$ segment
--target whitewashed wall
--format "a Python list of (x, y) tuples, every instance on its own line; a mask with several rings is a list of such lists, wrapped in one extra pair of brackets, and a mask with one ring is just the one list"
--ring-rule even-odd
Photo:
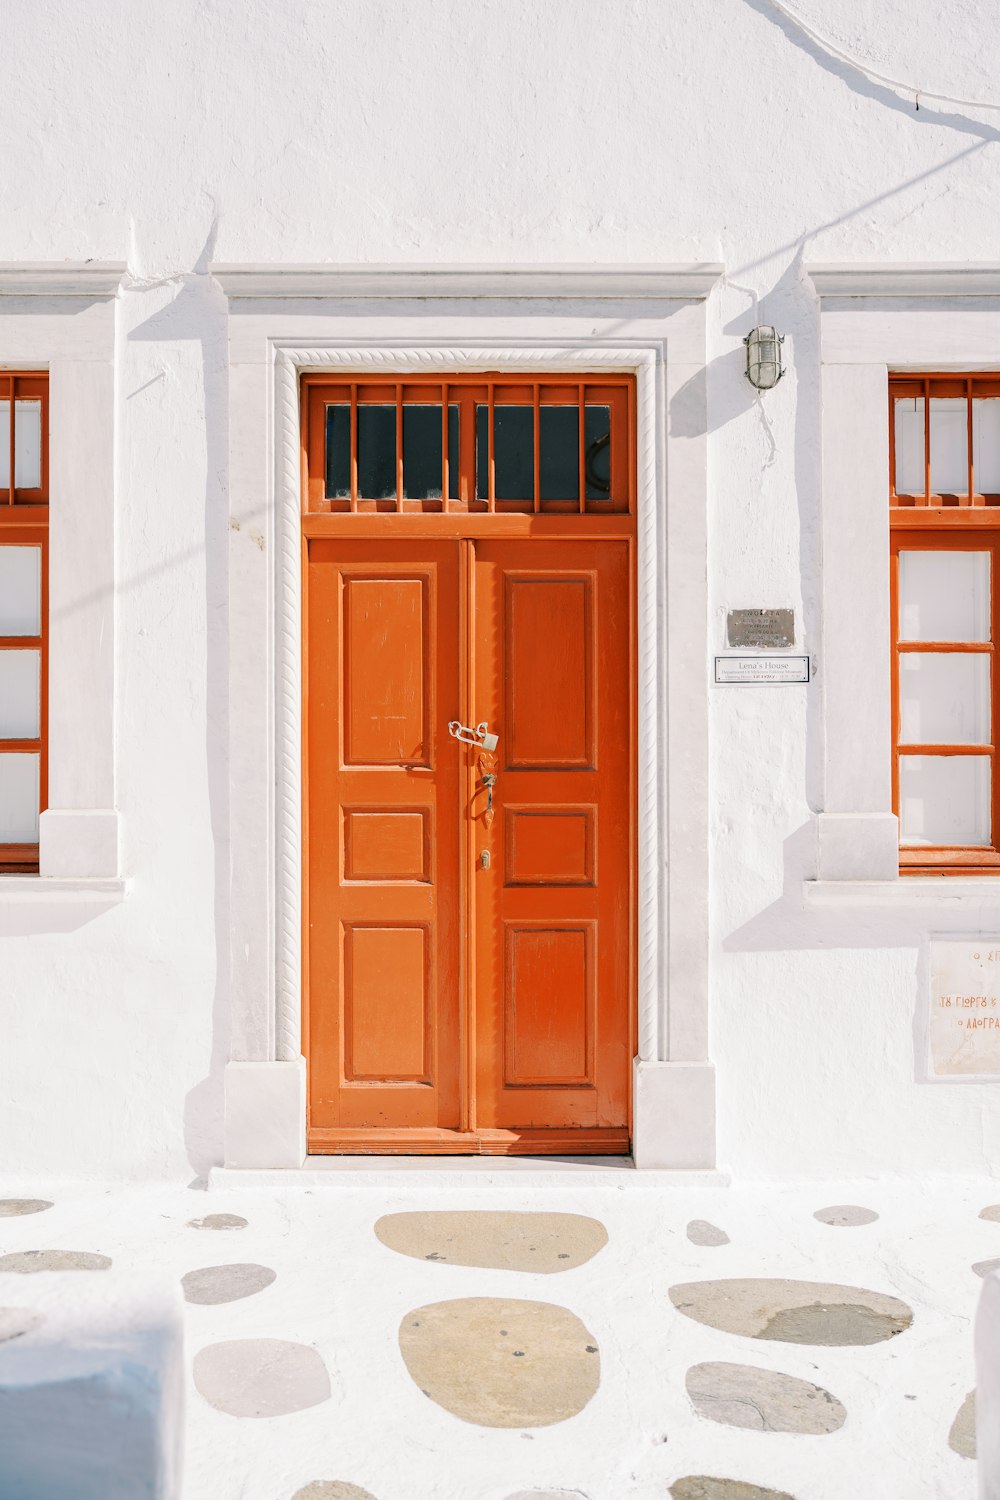
[[(209, 262), (724, 262), (728, 276), (709, 302), (710, 628), (720, 648), (726, 606), (793, 605), (818, 650), (820, 421), (817, 304), (802, 261), (996, 260), (1000, 105), (993, 0), (794, 0), (797, 15), (849, 57), (920, 89), (995, 104), (994, 111), (929, 101), (870, 81), (761, 0), (280, 0), (175, 0), (167, 7), (126, 0), (17, 0), (5, 7), (0, 125), (0, 260), (124, 260), (129, 269), (118, 305), (118, 787), (130, 897), (96, 918), (0, 901), (0, 1135), (5, 1166), (16, 1171), (191, 1175), (221, 1158), (221, 1084), (227, 1042), (226, 301), (206, 270)], [(748, 1177), (909, 1169), (975, 1170), (1000, 1164), (1000, 1113), (988, 1086), (915, 1083), (914, 1018), (926, 932), (978, 926), (980, 914), (803, 907), (800, 882), (813, 872), (812, 812), (822, 807), (819, 679), (811, 689), (719, 690), (712, 697), (713, 914), (712, 1055), (719, 1071), (719, 1162)], [(790, 377), (759, 404), (741, 375), (743, 334), (758, 320), (785, 330)]]

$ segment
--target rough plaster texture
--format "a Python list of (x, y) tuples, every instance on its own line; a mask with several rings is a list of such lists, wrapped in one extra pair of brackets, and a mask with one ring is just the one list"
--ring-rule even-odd
[[(395, 0), (346, 0), (332, 9), (309, 0), (185, 0), (157, 9), (115, 0), (57, 0), (10, 8), (5, 18), (0, 261), (104, 258), (129, 264), (117, 311), (117, 788), (130, 897), (110, 910), (0, 900), (5, 1060), (32, 1087), (0, 1103), (0, 1135), (17, 1169), (187, 1177), (221, 1160), (222, 1072), (229, 1053), (227, 806), (227, 400), (225, 299), (206, 271), (209, 262), (724, 261), (728, 273), (709, 303), (708, 398), (710, 629), (721, 650), (727, 608), (794, 607), (802, 650), (818, 650), (820, 421), (817, 305), (801, 262), (993, 259), (1000, 115), (876, 84), (811, 41), (767, 0), (636, 0), (612, 10), (595, 0), (450, 0), (402, 8)], [(986, 1085), (928, 1086), (915, 1081), (914, 1017), (927, 932), (970, 926), (964, 911), (805, 910), (800, 887), (814, 866), (813, 813), (821, 809), (820, 664), (810, 688), (720, 689), (711, 694), (713, 858), (710, 1055), (718, 1067), (719, 1161), (757, 1177), (897, 1170), (975, 1171), (1000, 1166), (1000, 1120)], [(794, 0), (797, 13), (851, 57), (922, 89), (1000, 104), (987, 36), (996, 23), (991, 0)], [(785, 332), (789, 376), (760, 402), (741, 377), (742, 335), (760, 319)], [(265, 546), (263, 519), (244, 528), (247, 549)]]
[[(865, 1231), (835, 1231), (812, 1217), (828, 1198), (823, 1184), (643, 1187), (638, 1173), (567, 1174), (558, 1190), (519, 1173), (477, 1184), (387, 1171), (380, 1185), (210, 1189), (207, 1199), (249, 1221), (237, 1237), (201, 1235), (185, 1227), (207, 1194), (175, 1185), (61, 1184), (41, 1177), (33, 1187), (55, 1203), (46, 1215), (54, 1240), (105, 1252), (120, 1266), (179, 1285), (191, 1271), (235, 1254), (278, 1272), (267, 1290), (228, 1304), (183, 1306), (188, 1378), (184, 1500), (361, 1500), (349, 1487), (380, 1500), (841, 1500), (972, 1500), (977, 1465), (948, 1444), (957, 1413), (974, 1384), (980, 1393), (979, 1456), (994, 1452), (995, 1317), (981, 1324), (980, 1366), (973, 1370), (971, 1323), (983, 1284), (968, 1267), (1000, 1244), (1000, 1226), (976, 1218), (996, 1185), (956, 1177), (854, 1181), (843, 1196), (872, 1204), (880, 1219)], [(894, 1338), (857, 1347), (755, 1340), (687, 1317), (671, 1303), (667, 1288), (720, 1276), (727, 1278), (875, 1290), (912, 1307), (913, 1323)], [(603, 1223), (609, 1240), (600, 1253), (562, 1275), (424, 1261), (388, 1249), (375, 1232), (387, 1195), (398, 1212), (537, 1212), (551, 1205)], [(507, 1309), (491, 1347), (525, 1338), (493, 1361), (483, 1320), (449, 1318), (423, 1347), (427, 1362), (418, 1384), (399, 1348), (401, 1326), (428, 1307)], [(46, 1282), (67, 1298), (110, 1294), (118, 1272), (3, 1278), (0, 1308), (39, 1310)], [(692, 1218), (726, 1223), (732, 1242), (723, 1248), (692, 1244), (685, 1231)], [(15, 1218), (0, 1228), (0, 1243), (13, 1252), (37, 1244), (38, 1221)], [(714, 1408), (698, 1416), (687, 1390), (699, 1374)], [(838, 1411), (823, 1393), (836, 1398), (848, 1416), (836, 1432), (808, 1433)], [(529, 1426), (492, 1425), (514, 1398)], [(579, 1377), (595, 1382), (600, 1383), (581, 1410)], [(0, 1357), (44, 1330), (0, 1343)], [(753, 1429), (712, 1418), (752, 1418), (761, 1416)]]

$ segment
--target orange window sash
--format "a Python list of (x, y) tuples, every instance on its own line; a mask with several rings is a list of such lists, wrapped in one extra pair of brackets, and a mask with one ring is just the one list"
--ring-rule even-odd
[[(40, 548), (40, 635), (0, 637), (0, 650), (38, 650), (40, 654), (39, 732), (37, 738), (0, 739), (0, 753), (30, 753), (39, 755), (39, 814), (47, 808), (48, 768), (49, 593), (48, 589), (49, 455), (49, 423), (48, 378), (43, 372), (0, 371), (0, 401), (8, 402), (8, 421), (0, 439), (7, 446), (8, 484), (0, 489), (0, 546), (34, 545)], [(17, 486), (16, 415), (18, 401), (37, 401), (41, 404), (39, 484), (28, 487)], [(0, 843), (0, 873), (36, 872), (38, 868), (38, 844)]]

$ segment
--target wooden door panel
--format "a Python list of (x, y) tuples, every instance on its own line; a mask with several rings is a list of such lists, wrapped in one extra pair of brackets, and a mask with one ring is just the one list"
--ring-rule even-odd
[(428, 656), (429, 576), (397, 577), (375, 568), (371, 575), (343, 576), (342, 622), (344, 703), (343, 732), (344, 765), (428, 766), (429, 698), (433, 684)]
[(384, 1081), (430, 1084), (429, 1052), (432, 978), (430, 971), (430, 933), (425, 924), (385, 925), (346, 923), (344, 927), (343, 996), (344, 1083)]
[(566, 885), (591, 886), (595, 883), (597, 806), (518, 806), (507, 802), (504, 807), (505, 873), (507, 886), (532, 885)]
[(474, 851), (489, 851), (489, 865), (474, 867), (475, 943), (476, 1122), (481, 1130), (525, 1131), (605, 1131), (626, 1139), (631, 1061), (631, 857), (632, 841), (629, 548), (626, 542), (500, 540), (477, 542), (474, 589), (475, 650), (473, 695), (477, 714), (499, 733), (493, 824), (489, 826), (482, 791), (474, 797)]
[(308, 1000), (310, 1129), (313, 1146), (328, 1146), (337, 1133), (458, 1129), (461, 1120), (460, 1055), (461, 1020), (459, 750), (445, 728), (459, 701), (459, 543), (455, 541), (313, 541), (309, 545), (306, 673), (307, 733)]
[(527, 572), (512, 569), (504, 571), (503, 637), (501, 647), (505, 665), (505, 718), (507, 737), (504, 761), (507, 767), (561, 769), (594, 766), (594, 608), (592, 575)]
[(343, 877), (345, 881), (412, 882), (427, 883), (431, 881), (431, 808), (343, 807)]
[(596, 924), (576, 922), (567, 924), (508, 922), (505, 929), (504, 998), (504, 1087), (595, 1086), (594, 1055), (595, 1050), (597, 978), (595, 968)]

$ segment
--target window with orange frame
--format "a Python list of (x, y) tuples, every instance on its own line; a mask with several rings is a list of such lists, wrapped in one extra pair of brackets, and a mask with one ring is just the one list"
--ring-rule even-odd
[(44, 373), (0, 370), (0, 875), (38, 870), (39, 817), (47, 802), (48, 570), (49, 470), (48, 461), (48, 379)]
[(973, 875), (1000, 873), (1000, 782), (998, 778), (998, 688), (995, 658), (1000, 622), (1000, 374), (891, 374), (889, 400), (893, 774), (893, 805), (900, 822), (900, 874)]

